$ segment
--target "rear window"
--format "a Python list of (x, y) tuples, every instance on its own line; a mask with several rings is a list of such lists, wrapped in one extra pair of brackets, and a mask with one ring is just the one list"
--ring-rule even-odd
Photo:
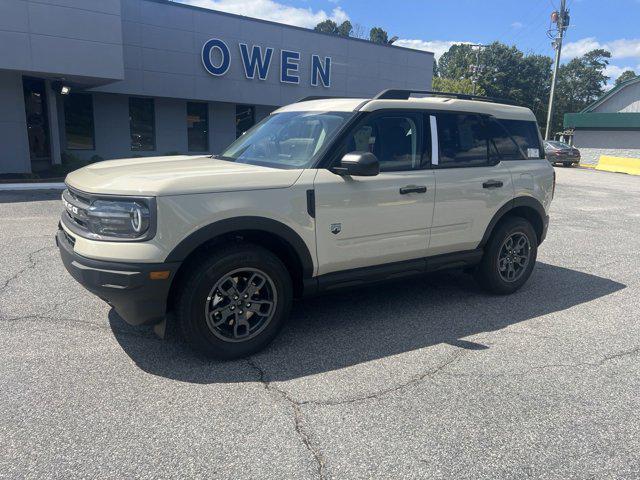
[(521, 149), (526, 158), (534, 159), (544, 158), (544, 150), (541, 146), (539, 131), (536, 123), (532, 121), (508, 120), (500, 119), (499, 121), (506, 129)]

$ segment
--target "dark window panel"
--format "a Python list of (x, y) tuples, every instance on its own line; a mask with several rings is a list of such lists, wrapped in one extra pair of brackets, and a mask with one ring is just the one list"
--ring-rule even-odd
[(93, 97), (89, 94), (76, 94), (72, 93), (64, 97), (65, 132), (66, 142), (66, 149), (71, 150), (95, 150), (94, 118), (93, 109)]
[(208, 133), (209, 133), (208, 122), (208, 103), (187, 102), (187, 122), (188, 144), (188, 150), (195, 152), (205, 152), (209, 150)]
[(155, 150), (155, 112), (153, 99), (147, 98), (129, 97), (129, 104), (130, 125), (131, 145), (131, 150), (136, 151), (151, 151)]

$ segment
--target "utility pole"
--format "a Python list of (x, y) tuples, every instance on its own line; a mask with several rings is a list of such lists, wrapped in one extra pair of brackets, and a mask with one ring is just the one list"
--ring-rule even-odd
[(473, 75), (472, 74), (473, 91), (473, 95), (475, 95), (477, 90), (477, 85), (479, 78), (480, 73), (481, 73), (484, 67), (483, 65), (480, 65), (480, 53), (482, 49), (486, 47), (486, 45), (478, 44), (474, 44), (470, 47), (475, 50), (476, 56), (476, 61), (475, 65), (471, 65), (470, 69)]
[(546, 125), (545, 134), (545, 140), (549, 140), (551, 135), (552, 121), (555, 90), (561, 55), (562, 45), (564, 34), (569, 24), (570, 19), (569, 12), (566, 8), (566, 0), (561, 0), (561, 4), (560, 11), (554, 11), (551, 16), (551, 21), (556, 24), (557, 29), (553, 44), (552, 44), (556, 51), (555, 60), (550, 93)]

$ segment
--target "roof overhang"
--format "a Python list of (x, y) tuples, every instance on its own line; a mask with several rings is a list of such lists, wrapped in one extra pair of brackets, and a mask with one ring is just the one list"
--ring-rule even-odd
[(640, 113), (568, 113), (564, 115), (564, 128), (589, 129), (640, 129)]

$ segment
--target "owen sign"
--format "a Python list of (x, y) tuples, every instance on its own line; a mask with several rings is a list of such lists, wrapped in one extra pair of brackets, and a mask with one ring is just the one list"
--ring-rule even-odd
[[(272, 63), (277, 62), (274, 58), (274, 48), (270, 47), (263, 48), (254, 44), (250, 49), (247, 44), (239, 43), (240, 55), (246, 78), (253, 79), (266, 80)], [(202, 62), (207, 72), (215, 76), (223, 76), (228, 72), (231, 63), (230, 50), (226, 43), (219, 39), (213, 38), (204, 43), (202, 50)], [(289, 50), (281, 49), (279, 61), (279, 77), (281, 83), (300, 84), (300, 52)], [(318, 86), (331, 87), (331, 57), (323, 57), (313, 54), (311, 58), (311, 68), (310, 77), (312, 86)]]

